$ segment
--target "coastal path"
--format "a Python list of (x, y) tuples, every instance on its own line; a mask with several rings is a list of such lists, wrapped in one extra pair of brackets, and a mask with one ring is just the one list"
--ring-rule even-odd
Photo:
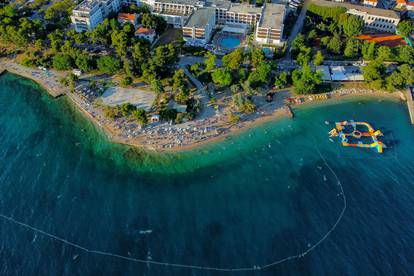
[(284, 59), (287, 60), (291, 60), (290, 49), (291, 51), (291, 46), (292, 42), (297, 35), (299, 34), (303, 27), (303, 26), (306, 16), (307, 9), (311, 1), (312, 0), (304, 0), (301, 11), (293, 27), (290, 35), (287, 41), (287, 52)]

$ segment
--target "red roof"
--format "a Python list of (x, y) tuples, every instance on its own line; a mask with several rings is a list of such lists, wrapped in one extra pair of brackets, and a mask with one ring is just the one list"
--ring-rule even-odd
[(123, 13), (119, 13), (118, 16), (118, 20), (126, 21), (135, 22), (136, 18), (136, 14)]
[(389, 47), (393, 47), (401, 45), (406, 45), (406, 42), (401, 35), (380, 34), (363, 34), (356, 37), (357, 39), (364, 40), (377, 43), (380, 45), (388, 46)]
[(155, 31), (156, 30), (147, 28), (141, 27), (137, 29), (136, 32), (137, 35), (141, 34), (146, 35), (155, 35)]

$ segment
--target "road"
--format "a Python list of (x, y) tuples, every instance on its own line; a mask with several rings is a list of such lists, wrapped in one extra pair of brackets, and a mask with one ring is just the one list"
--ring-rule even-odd
[(291, 60), (290, 50), (291, 48), (291, 44), (295, 37), (299, 34), (302, 29), (306, 16), (307, 9), (309, 4), (310, 4), (311, 0), (304, 0), (301, 11), (293, 27), (290, 35), (287, 41), (287, 52), (284, 58), (284, 60)]

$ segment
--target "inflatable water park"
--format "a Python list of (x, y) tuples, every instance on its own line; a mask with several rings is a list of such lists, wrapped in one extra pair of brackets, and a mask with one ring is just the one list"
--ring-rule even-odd
[(375, 148), (378, 153), (383, 153), (383, 148), (387, 147), (377, 138), (380, 136), (384, 136), (380, 130), (375, 130), (369, 123), (365, 122), (356, 122), (352, 121), (344, 121), (335, 123), (335, 128), (329, 132), (330, 137), (339, 137), (341, 140), (342, 146), (347, 147)]

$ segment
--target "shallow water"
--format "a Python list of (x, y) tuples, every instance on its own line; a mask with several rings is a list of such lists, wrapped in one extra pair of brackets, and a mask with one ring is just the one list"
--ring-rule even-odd
[[(347, 208), (337, 227), (319, 246), (302, 258), (287, 261), (262, 271), (225, 273), (142, 264), (117, 258), (88, 253), (0, 217), (0, 275), (7, 275), (250, 275), (300, 274), (313, 275), (410, 275), (414, 269), (414, 182), (414, 129), (409, 123), (406, 107), (400, 102), (359, 99), (339, 104), (334, 102), (294, 110), (297, 117), (268, 123), (225, 140), (196, 150), (174, 154), (160, 154), (148, 153), (112, 144), (62, 98), (52, 99), (32, 82), (7, 74), (0, 78), (0, 214), (17, 220), (87, 248), (135, 258), (152, 259), (157, 261), (229, 268), (260, 266), (311, 249), (332, 227), (344, 207), (343, 198), (335, 177), (323, 161), (318, 151), (340, 179), (347, 201)], [(390, 147), (381, 155), (370, 149), (342, 148), (337, 140), (330, 141), (326, 134), (333, 126), (324, 123), (350, 119), (368, 121), (385, 133), (384, 141)]]

